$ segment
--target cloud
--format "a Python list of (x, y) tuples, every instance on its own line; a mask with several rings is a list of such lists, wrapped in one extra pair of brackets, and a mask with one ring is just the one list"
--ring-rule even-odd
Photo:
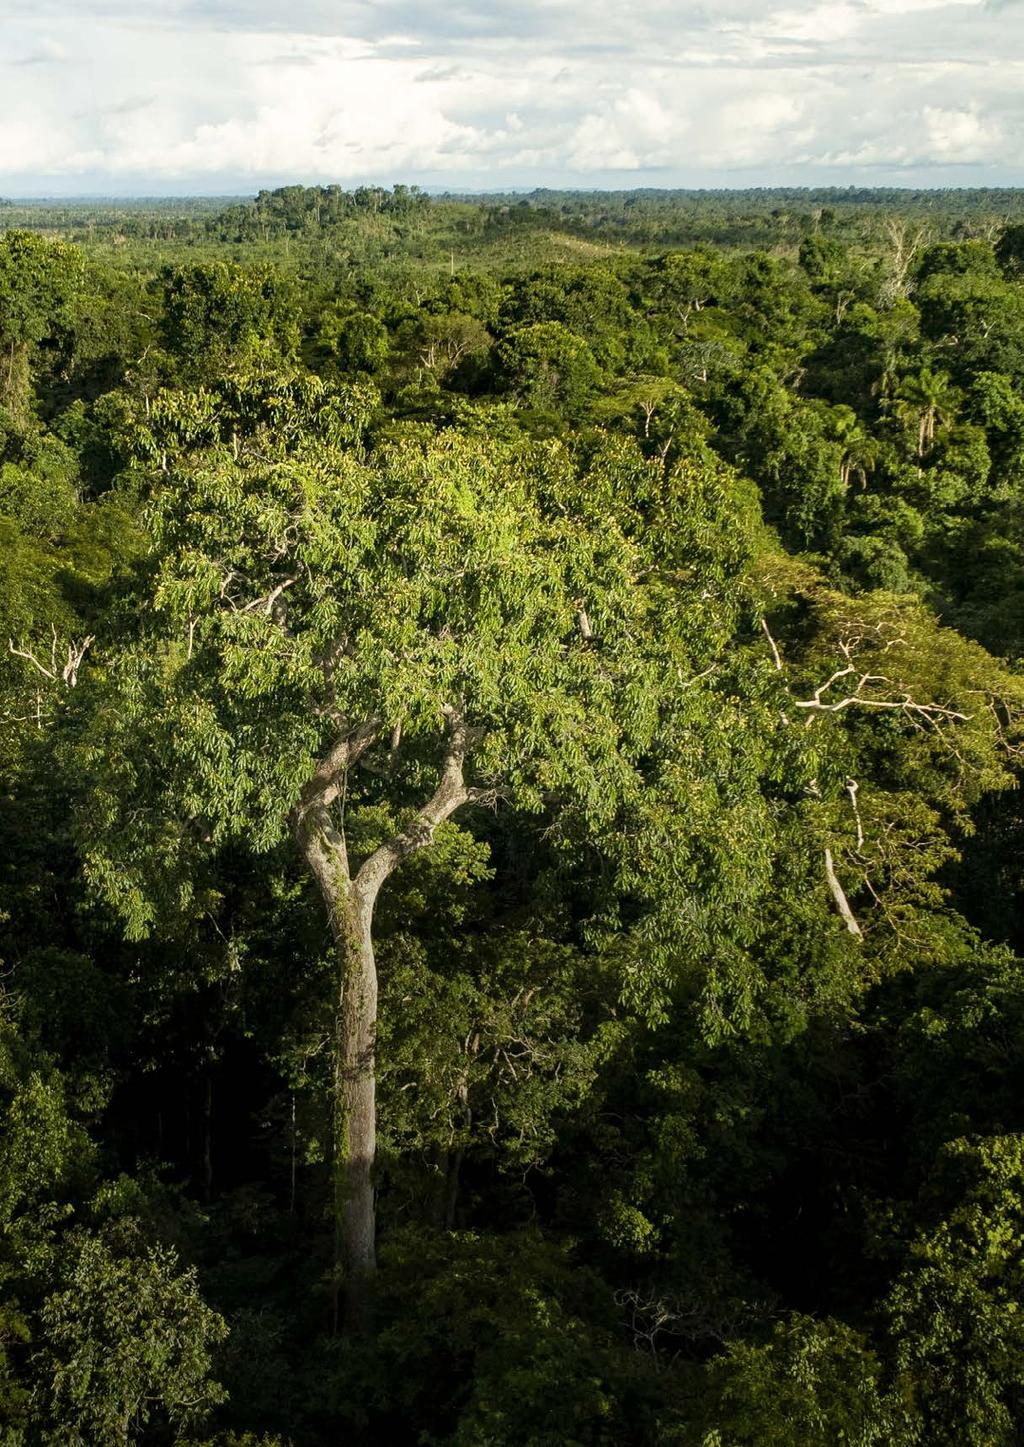
[(983, 117), (975, 108), (966, 110), (927, 106), (923, 112), (928, 155), (938, 161), (950, 161), (961, 164), (977, 164), (993, 153), (998, 153), (1004, 141), (1002, 126), (996, 119)]
[(155, 95), (146, 96), (126, 99), (107, 108), (107, 115), (122, 115), (133, 114), (152, 107), (157, 99)]
[(49, 37), (42, 37), (35, 49), (12, 62), (17, 66), (34, 66), (60, 64), (69, 59), (68, 53), (64, 47)]
[(51, 189), (187, 190), (196, 185), (234, 191), (286, 180), (409, 180), (469, 187), (550, 184), (715, 184), (738, 180), (861, 181), (952, 175), (995, 183), (1021, 173), (1024, 114), (1024, 15), (1020, 0), (787, 0), (776, 10), (751, 0), (568, 0), (456, 0), (438, 7), (412, 0), (196, 0), (5, 0), (0, 52), (14, 57), (0, 89), (0, 192)]

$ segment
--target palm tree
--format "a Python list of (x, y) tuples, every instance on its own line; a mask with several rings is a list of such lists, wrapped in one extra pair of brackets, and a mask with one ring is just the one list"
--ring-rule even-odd
[(898, 387), (892, 404), (893, 410), (899, 419), (916, 430), (918, 460), (922, 460), (930, 450), (934, 442), (937, 427), (951, 419), (955, 409), (956, 393), (947, 374), (934, 370), (926, 363), (918, 373), (904, 377)]

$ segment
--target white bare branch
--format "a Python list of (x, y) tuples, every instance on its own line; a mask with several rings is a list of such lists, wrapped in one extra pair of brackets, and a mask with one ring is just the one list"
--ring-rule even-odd
[(42, 663), (33, 650), (17, 646), (13, 639), (9, 639), (9, 650), (12, 655), (23, 659), (28, 662), (44, 677), (53, 682), (60, 680), (69, 688), (76, 687), (80, 668), (87, 652), (95, 640), (92, 634), (79, 641), (70, 640), (67, 644), (67, 659), (62, 665), (58, 664), (57, 657), (58, 637), (55, 628), (51, 625), (52, 638), (49, 664)]
[[(877, 710), (900, 711), (917, 721), (923, 720), (934, 725), (946, 722), (967, 722), (971, 715), (935, 702), (920, 702), (908, 691), (885, 675), (860, 670), (854, 660), (858, 645), (868, 641), (885, 653), (904, 644), (902, 637), (880, 638), (868, 640), (861, 637), (844, 640), (839, 643), (840, 652), (846, 660), (846, 665), (836, 670), (821, 684), (814, 689), (810, 698), (793, 701), (796, 708), (822, 713), (837, 713), (852, 707)], [(828, 697), (834, 686), (847, 678), (853, 682), (837, 697)]]
[(267, 594), (250, 602), (240, 609), (242, 614), (261, 609), (268, 618), (272, 615), (274, 605), (277, 600), (285, 591), (296, 583), (299, 579), (298, 575), (293, 575), (284, 580)]
[(862, 932), (853, 913), (846, 896), (835, 872), (832, 854), (827, 846), (824, 851), (824, 855), (826, 878), (839, 912), (849, 932), (858, 938), (862, 937)]
[(762, 616), (761, 625), (770, 647), (772, 653), (776, 671), (783, 671), (783, 665), (779, 649), (771, 633), (766, 619)]
[(9, 650), (11, 654), (27, 661), (42, 675), (52, 681), (56, 681), (57, 676), (55, 668), (49, 668), (40, 662), (32, 650), (20, 648), (16, 646), (13, 639), (9, 639)]

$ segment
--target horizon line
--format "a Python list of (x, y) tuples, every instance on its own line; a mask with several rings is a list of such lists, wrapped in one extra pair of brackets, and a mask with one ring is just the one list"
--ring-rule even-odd
[(247, 190), (151, 192), (93, 190), (61, 193), (36, 190), (29, 192), (0, 190), (0, 205), (109, 201), (159, 202), (192, 201), (254, 201), (259, 193), (295, 186), (305, 189), (324, 189), (335, 186), (349, 194), (362, 189), (391, 191), (395, 185), (416, 186), (421, 193), (437, 199), (474, 197), (484, 198), (514, 195), (528, 196), (546, 193), (580, 195), (629, 195), (639, 193), (669, 195), (783, 193), (812, 194), (830, 193), (838, 195), (857, 192), (969, 193), (1024, 192), (1023, 182), (950, 185), (946, 184), (849, 182), (845, 185), (822, 183), (761, 183), (705, 185), (663, 185), (639, 184), (634, 186), (533, 184), (491, 188), (457, 188), (411, 182), (386, 183), (366, 180), (358, 183), (286, 181), (273, 185), (262, 185)]

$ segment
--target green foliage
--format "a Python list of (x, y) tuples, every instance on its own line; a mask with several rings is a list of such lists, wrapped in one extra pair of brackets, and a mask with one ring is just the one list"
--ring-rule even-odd
[(559, 322), (541, 322), (514, 328), (504, 336), (496, 351), (502, 385), (526, 407), (543, 414), (557, 414), (563, 411), (572, 420), (578, 419), (600, 380), (600, 369), (588, 345)]
[(1017, 1438), (1024, 1384), (1024, 1332), (1020, 1307), (1024, 1273), (1024, 1139), (1015, 1135), (977, 1141), (962, 1139), (950, 1142), (940, 1154), (922, 1204), (926, 1224), (909, 1244), (908, 1261), (886, 1302), (899, 1366), (909, 1377), (926, 1424), (926, 1440), (937, 1443), (1008, 1444)]
[(701, 1447), (789, 1446), (797, 1441), (810, 1447), (829, 1447), (838, 1441), (861, 1447), (907, 1447), (923, 1440), (915, 1416), (901, 1400), (885, 1392), (880, 1365), (863, 1337), (838, 1322), (798, 1318), (779, 1325), (765, 1345), (738, 1344), (712, 1363), (709, 1375), (714, 1404), (709, 1415), (714, 1424), (700, 1439)]
[(162, 333), (164, 344), (189, 378), (215, 378), (227, 372), (247, 368), (260, 361), (275, 364), (291, 355), (298, 343), (295, 308), (289, 284), (278, 272), (268, 269), (247, 269), (218, 262), (199, 262), (168, 268), (162, 273), (163, 307)]
[(151, 1417), (173, 1422), (201, 1421), (223, 1396), (209, 1380), (210, 1350), (227, 1334), (222, 1322), (200, 1299), (193, 1270), (179, 1271), (174, 1251), (147, 1242), (138, 1224), (126, 1216), (95, 1229), (75, 1224), (76, 1204), (95, 1182), (95, 1155), (80, 1124), (69, 1111), (66, 1085), (50, 1059), (33, 1049), (6, 1017), (0, 1022), (0, 1132), (4, 1145), (0, 1177), (0, 1399), (8, 1421), (30, 1430), (29, 1441), (59, 1439), (84, 1443), (128, 1442)]
[(48, 1389), (39, 1408), (72, 1442), (114, 1444), (132, 1440), (157, 1412), (175, 1427), (201, 1421), (224, 1395), (209, 1379), (210, 1350), (228, 1334), (222, 1320), (201, 1301), (193, 1271), (179, 1272), (174, 1252), (158, 1247), (143, 1247), (126, 1221), (99, 1233), (71, 1233), (65, 1244), (56, 1289), (47, 1297), (40, 1314), (44, 1341), (36, 1367)]
[(0, 463), (0, 496), (4, 513), (13, 518), (29, 536), (52, 540), (68, 533), (76, 519), (80, 497), (77, 459), (72, 450), (57, 437), (44, 435), (27, 446), (22, 463)]
[(615, 1339), (613, 1302), (596, 1277), (572, 1263), (566, 1252), (533, 1231), (485, 1240), (468, 1233), (440, 1239), (410, 1232), (395, 1236), (382, 1268), (382, 1316), (372, 1365), (357, 1355), (342, 1374), (339, 1390), (344, 1394), (354, 1368), (382, 1372), (390, 1382), (391, 1408), (418, 1425), (419, 1441), (533, 1447), (582, 1447), (639, 1441), (656, 1427), (650, 1397), (651, 1369)]
[[(694, 541), (678, 580), (655, 576), (638, 589), (641, 546), (593, 510), (598, 488), (614, 487), (615, 468), (651, 472), (638, 455), (608, 456), (590, 481), (580, 481), (565, 452), (554, 445), (516, 449), (448, 434), (431, 443), (387, 446), (365, 461), (323, 436), (321, 420), (334, 405), (327, 395), (285, 424), (282, 412), (259, 450), (227, 431), (209, 395), (177, 400), (171, 426), (187, 450), (172, 464), (157, 432), (144, 447), (169, 458), (148, 513), (157, 548), (146, 627), (112, 664), (82, 763), (100, 769), (89, 807), (88, 867), (95, 883), (122, 907), (136, 935), (156, 920), (146, 880), (178, 887), (182, 904), (191, 896), (187, 860), (195, 844), (244, 834), (256, 849), (272, 848), (285, 834), (287, 815), (336, 729), (377, 717), (415, 746), (436, 739), (444, 706), (458, 699), (480, 734), (473, 761), (479, 783), (537, 809), (544, 793), (566, 793), (587, 818), (608, 819), (622, 793), (637, 787), (633, 762), (650, 741), (665, 677), (715, 645), (718, 616), (708, 607), (691, 637), (652, 633), (646, 620), (681, 587), (722, 590), (722, 624), (730, 615), (725, 586), (737, 548), (731, 539), (719, 560), (700, 501), (698, 475), (679, 477), (679, 518), (672, 551)], [(126, 831), (121, 801), (131, 796), (167, 804), (134, 816), (145, 832)], [(582, 607), (601, 647), (590, 648), (577, 619)], [(111, 731), (124, 742), (112, 758)]]
[(370, 313), (356, 312), (325, 318), (321, 326), (319, 340), (340, 373), (373, 375), (380, 372), (388, 359), (390, 348), (389, 333), (383, 323)]
[[(513, 1172), (544, 1163), (556, 1145), (559, 1120), (584, 1103), (620, 1031), (609, 1021), (587, 1034), (583, 1018), (589, 995), (595, 994), (595, 964), (566, 947), (520, 932), (469, 940), (451, 939), (451, 955), (435, 968), (407, 935), (389, 937), (382, 956), (386, 988), (382, 1049), (387, 1062), (382, 1078), (386, 1147), (400, 1157), (431, 1150), (454, 1154), (475, 1146), (492, 1151), (502, 1170)], [(393, 1025), (387, 1007), (395, 996)]]
[[(6, 1017), (0, 1023), (0, 1084), (3, 1090), (3, 1165), (0, 1177), (0, 1221), (9, 1253), (9, 1270), (23, 1256), (32, 1259), (44, 1246), (48, 1230), (65, 1212), (53, 1203), (67, 1194), (76, 1177), (89, 1173), (89, 1148), (80, 1127), (68, 1116), (63, 1080), (46, 1056), (37, 1060)], [(4, 999), (5, 1015), (10, 1010)]]
[[(4, 206), (0, 252), (0, 1413), (4, 1441), (313, 1447), (323, 1441), (475, 1444), (1005, 1443), (1021, 1437), (1022, 1048), (1020, 727), (1024, 625), (1024, 204), (1021, 193), (814, 191), (427, 196), (413, 188), (284, 187), (245, 201)], [(379, 1287), (361, 1339), (331, 1333), (332, 1109), (339, 974), (294, 841), (295, 805), (334, 744), (366, 736), (329, 809), (354, 866), (416, 824), (449, 746), (452, 708), (466, 718), (468, 802), (394, 872), (376, 907)]]
[(81, 282), (83, 267), (81, 254), (65, 242), (44, 239), (22, 230), (9, 230), (0, 235), (0, 400), (5, 406), (19, 409), (25, 405), (28, 382), (27, 364), (30, 348), (52, 339), (67, 319), (67, 309)]

